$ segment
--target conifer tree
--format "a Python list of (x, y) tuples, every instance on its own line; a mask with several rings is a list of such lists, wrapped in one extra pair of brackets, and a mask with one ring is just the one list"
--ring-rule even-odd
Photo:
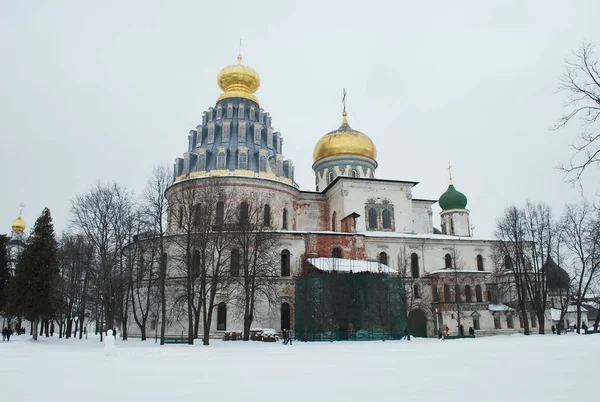
[(13, 311), (18, 311), (34, 325), (33, 336), (37, 341), (37, 327), (40, 320), (46, 321), (51, 319), (57, 308), (59, 301), (57, 290), (59, 283), (58, 245), (55, 235), (50, 210), (46, 207), (36, 222), (32, 234), (27, 241), (20, 260), (17, 265), (15, 278), (9, 282), (9, 302)]

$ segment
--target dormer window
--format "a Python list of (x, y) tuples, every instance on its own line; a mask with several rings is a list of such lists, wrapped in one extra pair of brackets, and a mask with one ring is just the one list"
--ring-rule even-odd
[(231, 119), (232, 117), (233, 119), (233, 106), (230, 102), (227, 106), (227, 118)]
[(217, 169), (225, 169), (226, 167), (226, 154), (225, 150), (219, 150), (218, 154), (217, 155)]
[(273, 128), (271, 127), (269, 127), (267, 131), (267, 147), (268, 149), (272, 149), (273, 145)]
[(250, 121), (254, 121), (255, 119), (255, 114), (256, 112), (254, 106), (251, 106), (249, 113), (249, 119)]
[(260, 145), (261, 141), (261, 129), (260, 125), (255, 123), (254, 128), (254, 143), (258, 145)]
[(238, 169), (248, 170), (248, 158), (247, 151), (243, 150), (245, 151), (240, 151), (238, 157)]
[(222, 119), (222, 107), (220, 104), (218, 107), (217, 105), (217, 110), (216, 119), (218, 120)]
[(261, 107), (258, 112), (258, 121), (262, 123), (263, 121), (263, 115), (264, 111)]
[(259, 157), (259, 171), (262, 172), (266, 172), (267, 170), (267, 157), (263, 155)]
[(200, 171), (205, 171), (206, 169), (206, 154), (203, 152), (202, 152), (198, 155), (197, 164), (197, 170)]
[(231, 121), (225, 121), (223, 122), (222, 131), (222, 141), (224, 142), (228, 142), (230, 138)]
[(209, 107), (208, 114), (208, 120), (211, 121), (213, 120), (213, 110), (215, 110), (211, 107), (210, 109)]
[(246, 122), (242, 121), (238, 121), (238, 142), (246, 142)]
[(239, 104), (238, 109), (238, 119), (244, 119), (244, 104)]
[(215, 132), (215, 124), (213, 123), (209, 123), (208, 128), (208, 143), (211, 144), (214, 142)]
[(278, 177), (279, 176), (283, 176), (283, 162), (281, 160), (277, 160), (276, 163), (276, 168)]

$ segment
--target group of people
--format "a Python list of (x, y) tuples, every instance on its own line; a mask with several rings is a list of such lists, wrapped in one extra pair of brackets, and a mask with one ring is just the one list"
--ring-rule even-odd
[(282, 330), (283, 336), (283, 345), (287, 345), (289, 342), (289, 345), (292, 345), (292, 339), (291, 330), (285, 329)]
[(5, 327), (2, 331), (3, 342), (4, 341), (9, 341), (12, 334), (13, 334), (13, 330), (10, 328)]

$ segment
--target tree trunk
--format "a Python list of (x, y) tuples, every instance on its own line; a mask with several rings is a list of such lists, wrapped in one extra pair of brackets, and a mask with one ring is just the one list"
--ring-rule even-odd
[(576, 316), (577, 324), (577, 333), (580, 334), (581, 320), (581, 302), (578, 302), (577, 305), (577, 312)]
[(36, 320), (31, 323), (31, 331), (33, 336), (33, 340), (38, 340), (38, 331), (37, 333), (38, 321)]
[(539, 328), (538, 333), (543, 335), (544, 333), (545, 335), (545, 317), (543, 311), (538, 317), (538, 322)]

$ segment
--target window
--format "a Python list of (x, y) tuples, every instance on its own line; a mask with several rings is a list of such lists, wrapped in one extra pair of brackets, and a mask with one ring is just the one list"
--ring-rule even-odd
[(196, 249), (193, 253), (192, 258), (191, 271), (192, 277), (197, 278), (200, 276), (200, 252)]
[(335, 258), (343, 258), (343, 253), (341, 247), (335, 247), (332, 251), (332, 257)]
[(334, 175), (333, 171), (330, 171), (328, 174), (328, 179), (327, 184), (329, 185), (334, 179)]
[(412, 278), (419, 278), (419, 265), (418, 256), (416, 253), (412, 253), (411, 256), (411, 270)]
[(454, 234), (455, 232), (454, 225), (454, 221), (452, 217), (450, 219), (450, 234)]
[(239, 275), (240, 263), (240, 259), (239, 250), (237, 249), (233, 249), (231, 250), (230, 263), (230, 276), (233, 277), (238, 277)]
[(438, 292), (437, 287), (438, 286), (434, 285), (432, 287), (432, 294), (433, 302), (439, 302), (439, 296)]
[(514, 328), (513, 316), (509, 314), (506, 319), (507, 319), (507, 327), (511, 329)]
[(214, 123), (210, 123), (208, 126), (208, 140), (207, 140), (209, 144), (214, 142), (215, 134), (215, 127)]
[(455, 301), (458, 302), (462, 302), (461, 297), (461, 288), (457, 283), (455, 286), (454, 292), (455, 290)]
[(214, 222), (218, 225), (222, 225), (224, 220), (224, 204), (222, 201), (218, 201), (216, 207), (216, 222)]
[(240, 224), (248, 224), (249, 222), (249, 206), (247, 202), (243, 202), (240, 204), (239, 211), (239, 220)]
[(450, 286), (447, 284), (445, 284), (444, 287), (444, 302), (446, 302), (446, 303), (451, 301), (451, 295)]
[(277, 160), (276, 163), (276, 172), (277, 176), (283, 176), (283, 164), (282, 160)]
[(227, 105), (227, 118), (231, 119), (232, 117), (233, 119), (233, 106), (231, 103)]
[(351, 172), (351, 177), (358, 177), (358, 174), (356, 169), (353, 169)]
[(262, 123), (263, 117), (264, 110), (261, 107), (258, 112), (258, 121), (261, 121)]
[(260, 145), (261, 141), (261, 127), (256, 124), (255, 123), (254, 130), (254, 143), (258, 145)]
[(223, 151), (222, 151), (218, 153), (217, 158), (217, 169), (225, 169), (226, 167), (226, 153)]
[(383, 252), (382, 251), (379, 255), (379, 263), (384, 265), (388, 265), (388, 257), (387, 253)]
[(415, 299), (419, 299), (420, 297), (420, 288), (418, 284), (414, 284), (413, 287), (413, 295)]
[(470, 285), (466, 285), (465, 288), (465, 301), (468, 303), (472, 302), (472, 291)]
[(248, 168), (248, 157), (246, 152), (240, 152), (238, 158), (238, 169), (242, 169), (245, 170)]
[(255, 110), (254, 106), (251, 106), (249, 112), (249, 119), (250, 121), (254, 121), (255, 119)]
[(473, 321), (473, 329), (476, 330), (480, 330), (480, 323), (479, 318), (475, 318), (474, 316)]
[(390, 211), (386, 209), (382, 212), (383, 229), (390, 229), (392, 228), (391, 215)]
[(284, 277), (289, 277), (290, 275), (290, 252), (287, 250), (283, 250), (281, 253), (281, 276)]
[(238, 119), (244, 119), (244, 104), (240, 103), (238, 107)]
[(271, 219), (270, 206), (267, 204), (264, 205), (263, 216), (263, 226), (268, 227), (272, 226), (271, 225)]
[(241, 121), (243, 122), (238, 122), (238, 142), (245, 142), (246, 140), (246, 127), (245, 122)]
[(287, 230), (288, 228), (288, 212), (286, 208), (283, 209), (282, 224), (282, 229)]
[(493, 301), (492, 297), (492, 293), (491, 290), (487, 290), (486, 292), (487, 300), (488, 302), (492, 302)]
[(494, 317), (494, 328), (496, 329), (500, 329), (502, 328), (501, 325), (500, 317), (496, 315)]
[(335, 211), (332, 216), (331, 227), (333, 232), (337, 230), (336, 227), (337, 215)]
[(220, 104), (218, 107), (217, 105), (217, 112), (216, 119), (219, 120), (222, 118), (222, 108)]
[(217, 315), (217, 330), (220, 331), (225, 331), (226, 329), (226, 322), (227, 308), (225, 303), (220, 303), (218, 304)]
[(477, 270), (480, 271), (484, 271), (483, 259), (482, 255), (478, 254), (476, 258), (477, 262)]
[(267, 160), (266, 156), (260, 156), (259, 161), (259, 171), (262, 172), (266, 172), (267, 170)]
[(202, 218), (202, 208), (201, 204), (196, 204), (194, 207), (194, 222), (193, 222), (196, 226), (200, 225)]
[(197, 168), (198, 171), (205, 171), (206, 169), (206, 156), (204, 153), (200, 153), (198, 157)]
[(373, 208), (369, 208), (368, 213), (368, 223), (369, 229), (376, 229), (378, 228), (377, 221), (377, 213), (375, 209)]
[(512, 270), (513, 266), (511, 257), (507, 255), (504, 258), (504, 268), (507, 270)]
[(475, 286), (476, 300), (478, 302), (482, 302), (483, 300), (482, 295), (482, 291), (481, 284), (480, 286), (479, 284)]
[(446, 254), (444, 260), (445, 258), (445, 268), (452, 268), (452, 258), (450, 254)]
[(222, 141), (224, 142), (228, 142), (230, 138), (230, 134), (231, 124), (229, 121), (227, 121), (223, 123), (222, 130)]
[(181, 228), (183, 225), (184, 211), (182, 206), (180, 206), (179, 211), (178, 222), (178, 226)]

